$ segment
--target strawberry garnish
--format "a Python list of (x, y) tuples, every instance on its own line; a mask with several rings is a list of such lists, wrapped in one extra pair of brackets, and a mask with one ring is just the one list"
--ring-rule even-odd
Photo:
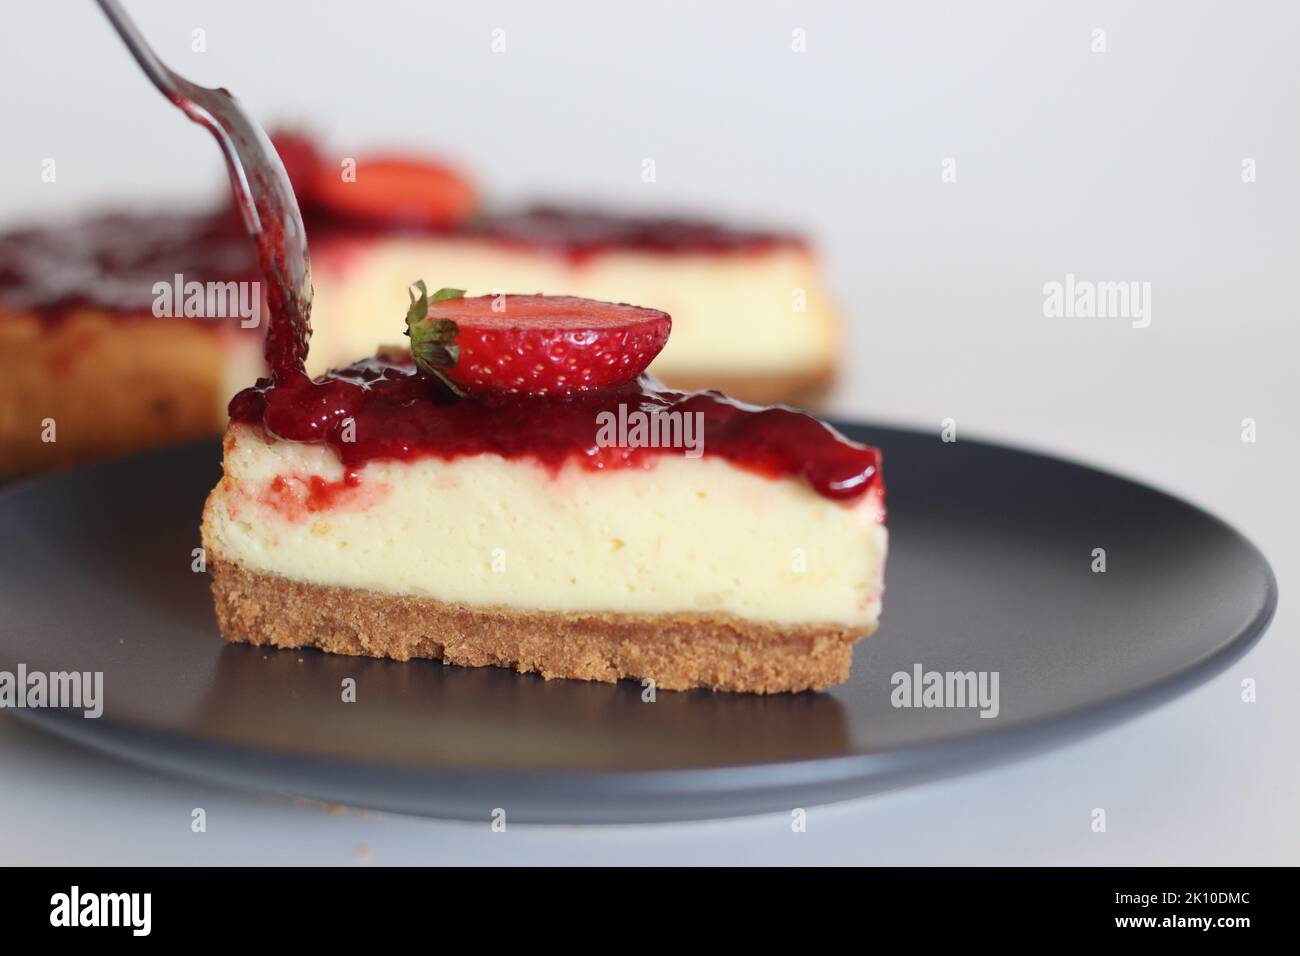
[(314, 201), (315, 182), (324, 166), (322, 159), (313, 140), (306, 135), (294, 130), (282, 129), (271, 133), (272, 143), (282, 161), (300, 207), (306, 207)]
[(349, 219), (384, 225), (405, 225), (436, 228), (451, 227), (464, 221), (473, 213), (477, 198), (470, 182), (451, 167), (438, 163), (399, 158), (377, 157), (368, 159), (363, 157), (356, 162), (355, 180), (344, 180), (341, 165), (321, 166), (312, 189), (313, 197), (322, 207)]
[(460, 394), (485, 396), (515, 394), (564, 395), (614, 386), (635, 380), (663, 348), (671, 328), (670, 316), (657, 310), (566, 296), (502, 295), (465, 298), (463, 290), (442, 289), (430, 296), (423, 281), (413, 285), (407, 323), (414, 359), (422, 370), (443, 380)]

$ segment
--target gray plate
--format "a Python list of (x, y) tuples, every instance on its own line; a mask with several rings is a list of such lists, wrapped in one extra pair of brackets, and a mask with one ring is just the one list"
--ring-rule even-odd
[[(1153, 706), (1223, 670), (1260, 636), (1276, 605), (1276, 581), (1261, 554), (1232, 528), (1188, 504), (1133, 482), (1060, 460), (965, 440), (950, 445), (913, 432), (840, 425), (847, 434), (884, 449), (892, 544), (883, 626), (858, 648), (851, 681), (831, 692), (767, 697), (663, 692), (646, 704), (638, 684), (597, 685), (416, 661), (408, 664), (225, 645), (214, 626), (207, 576), (190, 571), (202, 501), (219, 475), (219, 447), (211, 443), (152, 453), (19, 486), (0, 497), (0, 669), (103, 671), (105, 712), (98, 721), (55, 710), (14, 710), (50, 730), (130, 760), (227, 782), (344, 803), (429, 815), (485, 820), (499, 807), (517, 821), (630, 822), (736, 815), (838, 800), (948, 773), (1052, 744)], [(989, 720), (971, 708), (894, 708), (892, 674), (924, 670), (998, 672), (1000, 714)], [(342, 703), (340, 686), (347, 676), (357, 679), (357, 702)], [(1107, 573), (1091, 572), (1093, 548), (1107, 550)]]

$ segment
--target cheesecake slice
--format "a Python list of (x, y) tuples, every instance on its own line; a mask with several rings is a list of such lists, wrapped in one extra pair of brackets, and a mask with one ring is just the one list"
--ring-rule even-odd
[(521, 296), (466, 298), (447, 290), (417, 299), (407, 318), (413, 349), (396, 349), (316, 378), (261, 383), (234, 398), (224, 444), (224, 476), (207, 500), (202, 527), (221, 631), (230, 641), (398, 659), (432, 658), (467, 666), (493, 665), (565, 679), (653, 681), (657, 687), (769, 693), (828, 687), (848, 678), (854, 642), (875, 629), (880, 611), (886, 535), (878, 452), (795, 410), (744, 405), (716, 393), (671, 391), (643, 372), (667, 339), (670, 321), (664, 312), (563, 297)]

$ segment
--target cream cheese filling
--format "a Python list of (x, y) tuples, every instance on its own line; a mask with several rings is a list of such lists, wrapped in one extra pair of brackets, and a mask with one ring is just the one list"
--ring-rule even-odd
[[(336, 454), (326, 446), (267, 440), (255, 426), (233, 425), (227, 437), (225, 476), (209, 498), (204, 520), (204, 543), (208, 552), (257, 570), (311, 583), (342, 586), (468, 605), (557, 612), (716, 613), (775, 623), (830, 623), (869, 627), (879, 615), (887, 534), (872, 495), (849, 506), (825, 499), (796, 479), (768, 479), (712, 457), (659, 456), (652, 467), (595, 472), (573, 462), (554, 472), (531, 460), (506, 460), (494, 455), (369, 462), (350, 486)], [(310, 489), (314, 477), (329, 491), (313, 498)]]

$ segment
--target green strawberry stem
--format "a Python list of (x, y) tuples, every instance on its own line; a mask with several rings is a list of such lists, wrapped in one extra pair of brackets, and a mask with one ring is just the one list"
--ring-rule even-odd
[[(424, 280), (417, 280), (408, 291), (412, 302), (406, 316), (407, 334), (411, 341), (411, 351), (417, 367), (427, 374), (438, 379), (460, 398), (466, 393), (440, 370), (456, 366), (459, 359), (459, 346), (454, 342), (459, 331), (456, 322), (448, 319), (428, 319), (429, 303), (464, 297), (465, 289), (442, 288), (430, 296)], [(420, 292), (417, 299), (416, 288)]]

